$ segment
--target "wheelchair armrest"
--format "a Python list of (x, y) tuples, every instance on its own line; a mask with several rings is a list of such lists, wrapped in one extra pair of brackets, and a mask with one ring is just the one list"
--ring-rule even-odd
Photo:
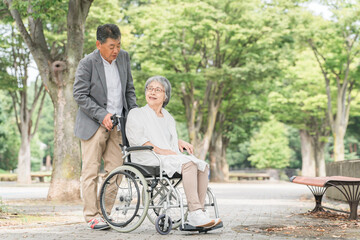
[(130, 147), (126, 148), (126, 151), (130, 152), (132, 151), (147, 150), (152, 150), (153, 148), (153, 146), (133, 146), (135, 147)]

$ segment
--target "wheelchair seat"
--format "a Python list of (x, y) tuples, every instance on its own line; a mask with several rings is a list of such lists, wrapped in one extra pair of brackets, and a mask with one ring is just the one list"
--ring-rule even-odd
[[(126, 119), (125, 117), (113, 116), (112, 118), (114, 126), (115, 125), (120, 125), (120, 127), (122, 135), (122, 142), (124, 143), (119, 146), (122, 148), (124, 154), (128, 151), (144, 150), (144, 148), (146, 148), (151, 151), (152, 147), (148, 146), (140, 146), (130, 147), (129, 142), (126, 136), (125, 125), (126, 127)], [(145, 178), (152, 177), (159, 177), (160, 175), (160, 167), (158, 166), (150, 166), (142, 165), (135, 163), (131, 162), (131, 156), (128, 156), (128, 161), (123, 163), (123, 165), (131, 166), (136, 168), (137, 169), (142, 173)], [(163, 176), (168, 178), (171, 179), (175, 179), (182, 178), (182, 174), (176, 173), (171, 177), (170, 177), (164, 173), (163, 172)]]
[[(141, 172), (145, 178), (153, 177), (155, 178), (160, 176), (160, 167), (158, 166), (149, 166), (141, 165), (136, 163), (130, 162), (124, 162), (123, 166), (124, 165), (131, 166), (135, 168)], [(168, 178), (171, 179), (175, 179), (182, 178), (182, 175), (176, 172), (172, 177), (167, 176), (169, 175), (163, 174), (163, 176)]]

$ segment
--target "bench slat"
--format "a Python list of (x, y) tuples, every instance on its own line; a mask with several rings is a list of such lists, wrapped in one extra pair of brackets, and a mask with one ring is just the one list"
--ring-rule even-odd
[(341, 176), (318, 177), (307, 177), (299, 176), (295, 176), (289, 179), (294, 183), (303, 184), (313, 186), (323, 187), (327, 186), (328, 183), (332, 185), (336, 185), (341, 183), (360, 183), (360, 178), (347, 177)]

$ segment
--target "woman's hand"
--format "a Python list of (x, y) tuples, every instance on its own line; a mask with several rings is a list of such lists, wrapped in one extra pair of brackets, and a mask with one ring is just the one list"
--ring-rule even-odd
[(193, 145), (187, 142), (180, 139), (178, 141), (178, 146), (180, 151), (183, 152), (184, 150), (185, 148), (186, 150), (189, 154), (193, 154)]

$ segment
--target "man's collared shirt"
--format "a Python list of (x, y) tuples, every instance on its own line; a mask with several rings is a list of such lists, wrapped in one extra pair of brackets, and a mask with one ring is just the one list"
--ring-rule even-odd
[(116, 59), (112, 61), (112, 63), (111, 64), (101, 56), (102, 57), (105, 73), (106, 82), (107, 88), (107, 105), (106, 109), (109, 113), (121, 115), (122, 114), (123, 106), (122, 91), (120, 79), (119, 72), (116, 62)]

